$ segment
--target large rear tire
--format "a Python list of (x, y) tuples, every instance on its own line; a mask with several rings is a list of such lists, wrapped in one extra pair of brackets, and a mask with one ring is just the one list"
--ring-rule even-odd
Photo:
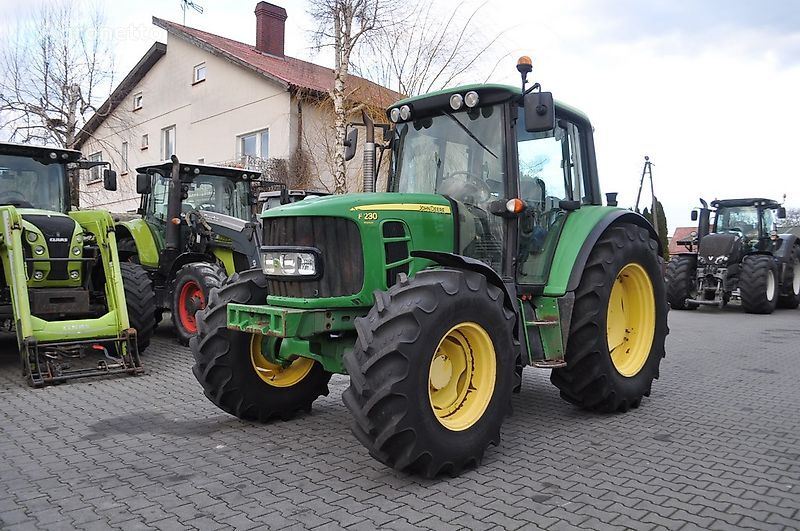
[(743, 309), (748, 313), (761, 314), (771, 314), (775, 310), (778, 298), (778, 274), (775, 259), (770, 255), (748, 255), (742, 260), (739, 286)]
[(667, 266), (665, 275), (667, 299), (672, 309), (679, 310), (694, 310), (699, 306), (694, 303), (688, 303), (685, 301), (696, 297), (696, 287), (695, 289), (697, 266), (697, 256), (674, 256)]
[(286, 368), (270, 364), (261, 354), (265, 344), (260, 336), (227, 329), (227, 303), (234, 303), (258, 305), (266, 303), (266, 280), (261, 270), (250, 270), (233, 276), (226, 280), (221, 288), (212, 292), (207, 307), (197, 314), (198, 333), (190, 340), (190, 347), (195, 360), (193, 372), (208, 399), (224, 411), (241, 419), (265, 422), (275, 418), (290, 419), (299, 411), (310, 411), (313, 401), (322, 395), (328, 395), (328, 382), (331, 376), (320, 364), (307, 358), (298, 358)]
[(144, 268), (136, 263), (128, 262), (120, 262), (120, 268), (124, 290), (129, 321), (130, 326), (137, 330), (137, 344), (140, 354), (149, 346), (156, 324), (156, 314), (155, 295), (152, 282)]
[(479, 464), (487, 447), (499, 444), (501, 423), (511, 409), (511, 393), (517, 382), (512, 332), (515, 313), (504, 306), (503, 290), (488, 283), (484, 276), (474, 272), (444, 268), (422, 271), (412, 279), (404, 278), (385, 292), (376, 292), (375, 304), (366, 317), (355, 320), (358, 338), (352, 350), (344, 354), (344, 364), (350, 376), (350, 385), (343, 395), (343, 400), (353, 417), (352, 431), (373, 457), (390, 467), (431, 478), (443, 473), (455, 476), (465, 469)]
[(786, 270), (782, 284), (784, 294), (780, 296), (777, 307), (790, 309), (794, 309), (800, 307), (800, 245), (794, 245), (791, 253), (788, 259)]
[(659, 365), (665, 354), (664, 344), (667, 333), (667, 305), (656, 241), (651, 238), (648, 231), (635, 225), (623, 224), (613, 226), (605, 231), (590, 254), (577, 290), (565, 357), (567, 367), (552, 370), (551, 381), (559, 389), (562, 398), (585, 409), (602, 412), (623, 412), (639, 406), (643, 396), (649, 396), (653, 380), (659, 377)]
[(180, 268), (175, 277), (172, 292), (172, 319), (179, 342), (184, 345), (188, 345), (190, 338), (197, 333), (196, 313), (206, 307), (212, 289), (219, 288), (227, 277), (225, 269), (216, 263), (196, 262), (187, 264)]

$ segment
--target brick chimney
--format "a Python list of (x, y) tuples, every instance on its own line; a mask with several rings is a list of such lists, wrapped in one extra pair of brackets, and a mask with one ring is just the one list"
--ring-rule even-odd
[(285, 21), (288, 17), (285, 9), (261, 0), (255, 7), (256, 23), (256, 50), (279, 57), (284, 57), (284, 47)]

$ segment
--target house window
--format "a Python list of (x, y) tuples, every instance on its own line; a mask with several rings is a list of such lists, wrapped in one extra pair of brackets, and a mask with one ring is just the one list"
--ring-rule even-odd
[[(93, 166), (89, 171), (88, 184), (96, 183), (102, 181), (102, 166)], [(88, 160), (91, 162), (97, 162), (102, 160), (102, 152), (97, 152), (89, 155)]]
[(142, 108), (143, 96), (142, 92), (140, 92), (133, 95), (133, 111), (138, 110)]
[(193, 77), (193, 83), (198, 83), (206, 79), (206, 65), (204, 62), (194, 66)]
[(144, 150), (148, 148), (149, 146), (149, 138), (148, 134), (143, 134), (141, 138), (141, 149)]
[(165, 160), (175, 153), (176, 129), (174, 125), (162, 130), (161, 153), (161, 159)]
[(128, 142), (123, 142), (121, 148), (121, 156), (122, 162), (121, 173), (126, 175), (129, 171), (128, 156)]
[(269, 129), (259, 131), (240, 136), (238, 140), (238, 154), (240, 158), (245, 160), (255, 158), (265, 160), (269, 158)]

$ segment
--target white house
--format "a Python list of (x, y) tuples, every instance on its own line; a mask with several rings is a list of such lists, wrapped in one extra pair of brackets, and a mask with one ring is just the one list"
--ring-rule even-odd
[[(290, 185), (321, 189), (332, 187), (333, 121), (329, 93), (333, 86), (333, 70), (284, 55), (285, 9), (265, 2), (256, 5), (256, 42), (254, 46), (154, 17), (152, 23), (168, 32), (167, 44), (155, 43), (125, 78), (80, 132), (78, 146), (87, 158), (109, 160), (119, 175), (119, 189), (114, 194), (103, 190), (99, 171), (88, 174), (81, 188), (81, 205), (105, 208), (114, 212), (133, 211), (140, 205), (135, 191), (135, 167), (165, 159), (174, 153), (182, 160), (214, 164), (234, 164), (262, 170), (269, 160), (287, 161)], [(402, 95), (358, 77), (348, 77), (348, 98), (352, 101), (365, 103), (373, 109), (385, 108)], [(358, 190), (361, 161), (358, 154), (350, 164), (348, 177), (351, 190)]]

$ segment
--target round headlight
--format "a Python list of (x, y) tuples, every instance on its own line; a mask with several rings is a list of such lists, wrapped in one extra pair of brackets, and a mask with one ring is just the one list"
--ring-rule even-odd
[(461, 95), (459, 94), (453, 94), (450, 98), (449, 102), (452, 109), (456, 111), (460, 109), (462, 106), (464, 101)]
[(26, 237), (29, 242), (35, 242), (38, 238), (38, 237), (37, 233), (30, 231), (28, 231)]
[(79, 243), (83, 241), (83, 236), (82, 234), (78, 234), (76, 237), (76, 241), (79, 242)]
[(79, 277), (79, 272), (76, 270), (72, 270), (69, 275), (71, 279), (78, 279)]
[(411, 110), (409, 106), (407, 105), (403, 105), (400, 109), (400, 118), (404, 121), (410, 119), (411, 115)]
[(81, 248), (76, 246), (72, 248), (72, 253), (77, 256), (81, 254)]
[(44, 276), (44, 275), (42, 271), (35, 271), (33, 276), (35, 280), (42, 280)]
[(34, 253), (37, 255), (43, 255), (45, 251), (44, 247), (39, 245), (34, 248)]
[(479, 97), (478, 93), (474, 91), (471, 91), (465, 94), (464, 101), (467, 106), (471, 108), (476, 106), (479, 101)]
[(397, 122), (400, 118), (400, 110), (397, 108), (392, 108), (390, 112), (390, 118), (392, 122)]

